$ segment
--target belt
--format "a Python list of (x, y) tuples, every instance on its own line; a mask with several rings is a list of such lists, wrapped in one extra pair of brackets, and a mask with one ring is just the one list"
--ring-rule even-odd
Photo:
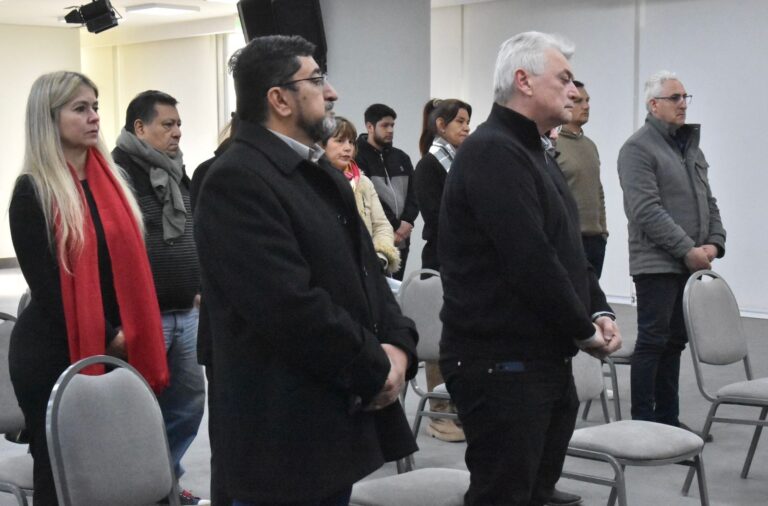
[(527, 360), (514, 360), (498, 361), (479, 359), (472, 359), (468, 360), (462, 359), (456, 361), (458, 367), (476, 368), (486, 370), (488, 374), (499, 373), (515, 373), (548, 370), (570, 367), (572, 357), (564, 357), (562, 358)]

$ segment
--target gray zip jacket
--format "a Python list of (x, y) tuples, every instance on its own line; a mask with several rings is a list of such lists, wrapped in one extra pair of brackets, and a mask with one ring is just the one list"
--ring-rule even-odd
[(618, 171), (624, 197), (624, 207), (628, 222), (630, 274), (679, 273), (689, 272), (682, 259), (692, 247), (710, 244), (717, 246), (718, 257), (724, 256), (726, 232), (723, 227), (716, 200), (712, 195), (707, 175), (708, 163), (699, 147), (700, 125), (690, 123), (679, 128), (676, 137), (686, 139), (682, 152), (674, 136), (678, 127), (666, 123), (649, 114), (644, 125), (627, 140), (619, 152)]

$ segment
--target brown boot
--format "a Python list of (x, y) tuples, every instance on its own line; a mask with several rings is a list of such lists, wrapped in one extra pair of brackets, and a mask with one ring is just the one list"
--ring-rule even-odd
[(426, 428), (427, 434), (442, 441), (451, 442), (460, 442), (465, 441), (465, 436), (462, 428), (456, 425), (455, 421), (451, 419), (430, 419), (430, 421)]

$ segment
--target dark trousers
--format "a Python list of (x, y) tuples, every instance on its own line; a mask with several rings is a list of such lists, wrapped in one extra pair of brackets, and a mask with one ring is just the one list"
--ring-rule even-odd
[(313, 501), (282, 503), (269, 503), (241, 501), (236, 500), (233, 502), (233, 506), (348, 506), (351, 495), (351, 486), (343, 491), (328, 498)]
[(607, 240), (602, 235), (588, 236), (582, 235), (582, 241), (584, 250), (588, 261), (593, 267), (598, 278), (600, 279), (604, 262)]
[(678, 396), (680, 361), (681, 352), (684, 350), (687, 338), (682, 309), (682, 296), (689, 274), (673, 274), (651, 274), (634, 276), (637, 296), (637, 318), (638, 330), (637, 341), (631, 364), (631, 413), (633, 419), (650, 421), (679, 426), (679, 400)]
[(217, 427), (217, 421), (216, 403), (210, 401), (214, 398), (215, 384), (211, 366), (205, 366), (205, 372), (208, 383), (208, 402), (209, 412), (208, 425), (211, 454), (210, 465), (211, 469), (210, 476), (210, 482), (211, 504), (214, 506), (231, 506), (232, 501), (226, 492), (221, 466), (218, 461), (221, 453), (218, 449), (218, 438), (215, 431)]
[(514, 362), (498, 365), (488, 361), (479, 361), (456, 357), (444, 357), (440, 363), (441, 369), (464, 430), (467, 442), (465, 460), (471, 475), (469, 489), (465, 496), (465, 505), (541, 506), (547, 502), (561, 473), (567, 447), (575, 425), (578, 403), (569, 360), (530, 363)]
[(408, 257), (410, 246), (410, 238), (405, 240), (405, 247), (399, 250), (401, 258), (401, 262), (400, 269), (396, 272), (392, 274), (392, 278), (402, 281), (405, 272), (407, 259)]

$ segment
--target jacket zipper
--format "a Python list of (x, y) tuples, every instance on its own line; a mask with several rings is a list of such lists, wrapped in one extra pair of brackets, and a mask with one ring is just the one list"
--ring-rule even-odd
[(379, 152), (379, 157), (386, 177), (387, 183), (387, 187), (390, 191), (392, 193), (395, 205), (394, 211), (399, 221), (401, 212), (399, 208), (399, 204), (397, 194), (392, 186), (392, 182), (387, 169), (386, 165), (384, 161), (383, 152)]

